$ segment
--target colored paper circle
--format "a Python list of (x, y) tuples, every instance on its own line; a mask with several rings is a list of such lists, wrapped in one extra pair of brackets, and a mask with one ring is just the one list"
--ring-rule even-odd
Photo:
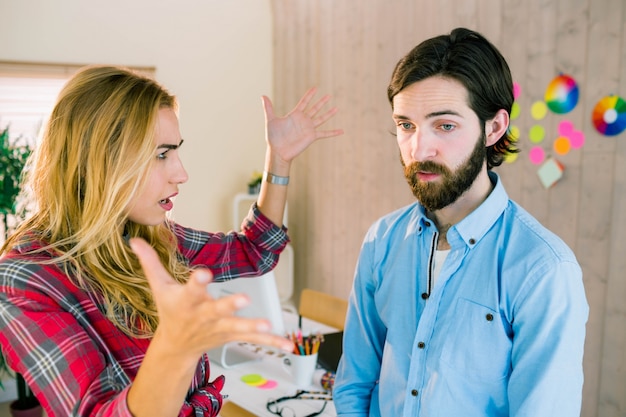
[(521, 92), (521, 88), (519, 84), (517, 82), (513, 82), (513, 95), (514, 99), (517, 99), (519, 96)]
[(540, 120), (544, 118), (546, 116), (547, 112), (547, 108), (545, 102), (541, 101), (536, 101), (531, 107), (531, 116), (536, 120)]
[(514, 140), (518, 140), (520, 136), (520, 129), (516, 125), (513, 125), (509, 126), (509, 136)]
[(530, 128), (529, 133), (529, 137), (532, 143), (539, 143), (544, 140), (545, 134), (545, 130), (543, 126), (539, 125), (534, 125)]
[(582, 131), (574, 130), (569, 136), (571, 147), (575, 149), (581, 148), (584, 145), (585, 139), (584, 133)]
[(564, 120), (559, 123), (558, 127), (558, 131), (559, 135), (569, 137), (574, 130), (573, 122), (569, 120)]
[(570, 76), (561, 74), (553, 79), (548, 86), (546, 90), (544, 99), (549, 109), (555, 113), (562, 114), (569, 112), (577, 105), (579, 94), (578, 86), (575, 80)]
[(258, 388), (263, 389), (272, 389), (276, 387), (277, 386), (277, 382), (273, 380), (268, 380), (263, 384), (258, 386)]
[(248, 385), (255, 386), (259, 386), (264, 384), (268, 381), (260, 375), (258, 374), (248, 374), (241, 377), (241, 380)]
[(545, 155), (544, 151), (541, 147), (538, 146), (532, 147), (529, 152), (529, 156), (531, 163), (538, 165), (542, 163), (545, 157)]
[(520, 106), (517, 102), (513, 102), (511, 112), (510, 119), (513, 120), (517, 119), (519, 117), (521, 110), (520, 111)]
[(592, 121), (597, 131), (602, 134), (608, 136), (613, 136), (623, 132), (626, 128), (626, 102), (620, 96), (611, 95), (603, 98), (598, 102), (594, 108), (592, 115)]
[(504, 161), (507, 163), (512, 163), (517, 160), (519, 154), (517, 153), (506, 153), (504, 156)]
[(570, 141), (567, 137), (561, 136), (555, 140), (553, 145), (554, 149), (557, 154), (564, 155), (568, 153), (570, 149), (571, 145), (570, 146)]

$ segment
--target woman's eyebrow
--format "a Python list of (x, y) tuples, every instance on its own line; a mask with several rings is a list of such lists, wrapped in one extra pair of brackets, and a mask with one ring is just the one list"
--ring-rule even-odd
[(172, 144), (162, 144), (157, 147), (157, 149), (163, 149), (174, 150), (179, 148), (183, 144), (184, 140), (182, 138), (178, 145)]

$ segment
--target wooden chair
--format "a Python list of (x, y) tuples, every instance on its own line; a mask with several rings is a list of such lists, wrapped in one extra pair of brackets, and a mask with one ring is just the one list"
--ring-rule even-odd
[(255, 415), (242, 408), (234, 403), (227, 401), (225, 401), (220, 412), (219, 417), (255, 417)]
[(306, 288), (301, 291), (298, 314), (301, 316), (318, 322), (338, 329), (343, 331), (348, 307), (348, 301), (335, 296), (311, 289)]

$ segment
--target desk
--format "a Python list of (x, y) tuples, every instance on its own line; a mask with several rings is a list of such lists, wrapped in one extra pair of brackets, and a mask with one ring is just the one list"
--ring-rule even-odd
[[(289, 376), (282, 368), (281, 363), (284, 357), (279, 350), (257, 346), (256, 349), (264, 349), (260, 360), (247, 362), (228, 368), (224, 368), (211, 361), (211, 373), (213, 377), (222, 374), (227, 378), (222, 393), (229, 396), (226, 401), (230, 401), (259, 417), (270, 417), (275, 416), (266, 410), (267, 400), (281, 397), (294, 395), (297, 390), (290, 381)], [(296, 416), (304, 416), (320, 411), (324, 401), (316, 400), (290, 400), (280, 404), (294, 410)], [(250, 374), (259, 374), (265, 379), (274, 381), (278, 384), (272, 389), (265, 389), (249, 385), (242, 381), (240, 377)], [(302, 326), (305, 334), (314, 330), (327, 334), (338, 330), (303, 318)], [(297, 328), (297, 315), (284, 311), (285, 330)], [(333, 402), (329, 400), (324, 411), (320, 416), (333, 417), (336, 413)], [(319, 391), (323, 388), (316, 383), (311, 386), (309, 390), (314, 391)], [(256, 347), (248, 345), (248, 348), (254, 349)]]

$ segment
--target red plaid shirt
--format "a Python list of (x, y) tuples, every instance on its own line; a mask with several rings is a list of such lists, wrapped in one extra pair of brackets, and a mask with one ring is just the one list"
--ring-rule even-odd
[[(78, 289), (59, 267), (32, 262), (32, 256), (24, 253), (42, 246), (42, 242), (32, 242), (14, 249), (0, 260), (0, 344), (10, 367), (23, 376), (50, 417), (85, 416), (131, 416), (126, 402), (127, 392), (141, 364), (150, 340), (129, 337), (116, 328), (103, 314), (96, 295)], [(255, 276), (271, 270), (276, 264), (278, 256), (288, 241), (286, 229), (278, 227), (262, 215), (254, 205), (243, 225), (243, 233), (207, 233), (171, 224), (179, 242), (180, 253), (194, 266), (206, 266), (213, 272), (217, 281), (243, 276)], [(223, 383), (222, 375), (210, 383), (209, 359), (204, 354), (200, 361), (179, 416), (216, 416), (222, 403), (221, 390)]]

